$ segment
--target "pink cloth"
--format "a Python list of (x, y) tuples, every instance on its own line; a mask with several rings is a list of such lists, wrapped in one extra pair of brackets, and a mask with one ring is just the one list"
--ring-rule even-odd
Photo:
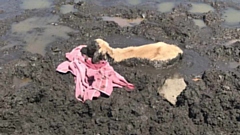
[(92, 100), (94, 96), (95, 97), (99, 97), (101, 92), (109, 96), (110, 96), (112, 92), (114, 87), (122, 88), (124, 86), (132, 90), (134, 89), (134, 85), (130, 83), (127, 82), (123, 76), (114, 71), (113, 67), (111, 67), (107, 61), (103, 61), (103, 60), (96, 64), (91, 63), (91, 58), (89, 58), (85, 57), (80, 51), (83, 47), (86, 47), (86, 45), (80, 45), (72, 50), (71, 52), (67, 53), (66, 54), (66, 58), (70, 61), (61, 62), (63, 63), (59, 64), (56, 70), (59, 72), (66, 73), (70, 71), (74, 76), (75, 84), (76, 84), (75, 95), (76, 99), (83, 102), (87, 100)]

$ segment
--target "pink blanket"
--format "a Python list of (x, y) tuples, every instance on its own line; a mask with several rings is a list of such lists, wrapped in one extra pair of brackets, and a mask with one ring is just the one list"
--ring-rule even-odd
[(87, 45), (80, 45), (72, 50), (71, 52), (67, 53), (66, 52), (66, 57), (68, 60), (58, 65), (57, 70), (59, 72), (66, 73), (70, 71), (74, 76), (75, 84), (76, 84), (75, 95), (76, 99), (83, 102), (87, 100), (92, 100), (94, 96), (95, 97), (99, 97), (101, 92), (109, 96), (110, 96), (112, 92), (114, 87), (122, 88), (123, 86), (127, 88), (131, 90), (135, 89), (133, 84), (127, 82), (124, 77), (121, 76), (121, 75), (114, 71), (113, 67), (111, 67), (107, 61), (100, 61), (100, 63), (96, 64), (91, 63), (91, 58), (88, 58), (80, 52), (81, 49)]

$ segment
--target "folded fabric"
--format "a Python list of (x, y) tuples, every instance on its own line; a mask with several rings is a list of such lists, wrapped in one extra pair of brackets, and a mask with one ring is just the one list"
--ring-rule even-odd
[(95, 97), (99, 97), (101, 94), (101, 92), (109, 96), (110, 96), (113, 90), (113, 87), (116, 87), (121, 88), (126, 87), (130, 90), (134, 90), (134, 85), (130, 83), (127, 82), (124, 77), (117, 73), (113, 68), (107, 61), (102, 60), (98, 63), (94, 64), (91, 62), (91, 58), (87, 57), (86, 56), (82, 54), (80, 50), (84, 47), (86, 47), (86, 45), (80, 45), (72, 50), (71, 52), (67, 53), (66, 54), (66, 58), (69, 60), (59, 64), (56, 70), (59, 72), (64, 73), (71, 72), (74, 76), (74, 78), (76, 86), (75, 91), (75, 95), (76, 99), (83, 102), (87, 100), (91, 100)]

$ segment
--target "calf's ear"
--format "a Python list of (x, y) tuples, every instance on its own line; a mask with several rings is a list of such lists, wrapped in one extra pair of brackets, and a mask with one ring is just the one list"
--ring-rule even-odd
[(80, 51), (82, 54), (87, 55), (88, 55), (88, 52), (87, 47), (83, 47)]

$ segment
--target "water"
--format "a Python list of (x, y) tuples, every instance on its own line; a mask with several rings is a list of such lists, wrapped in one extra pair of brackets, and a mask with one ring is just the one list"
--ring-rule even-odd
[(189, 12), (194, 13), (205, 13), (210, 11), (214, 11), (214, 8), (207, 4), (201, 3), (191, 3), (192, 6), (190, 10), (189, 11)]
[(50, 7), (52, 3), (50, 0), (22, 0), (22, 4), (19, 6), (23, 9), (39, 9), (50, 8)]
[(235, 26), (239, 26), (240, 24), (240, 11), (232, 8), (228, 8), (228, 9), (224, 11), (223, 16), (224, 21), (225, 19), (225, 23), (226, 25)]
[(69, 4), (65, 5), (62, 5), (60, 9), (60, 11), (62, 14), (66, 14), (72, 12), (77, 12), (77, 9), (74, 9), (74, 6)]
[(143, 22), (143, 18), (130, 19), (126, 19), (118, 17), (111, 17), (105, 16), (101, 18), (105, 21), (112, 21), (116, 23), (121, 27), (131, 27), (135, 25), (137, 25), (141, 23), (142, 20)]
[(162, 12), (165, 13), (163, 12), (168, 12), (172, 11), (173, 7), (174, 9), (175, 3), (173, 2), (164, 2), (162, 3), (161, 3), (157, 5), (158, 11)]
[(72, 32), (76, 32), (76, 31), (68, 27), (64, 26), (56, 25), (56, 23), (58, 20), (59, 16), (53, 15), (54, 16), (44, 17), (35, 17), (29, 18), (18, 23), (16, 23), (12, 25), (10, 37), (12, 37), (12, 39), (8, 45), (10, 47), (16, 45), (23, 45), (25, 46), (25, 50), (33, 53), (37, 53), (43, 55), (45, 55), (45, 50), (46, 46), (55, 41), (59, 40), (60, 39), (58, 38), (66, 40), (70, 37), (66, 34)]
[(126, 0), (128, 4), (133, 5), (137, 5), (141, 3), (143, 1), (139, 0)]

